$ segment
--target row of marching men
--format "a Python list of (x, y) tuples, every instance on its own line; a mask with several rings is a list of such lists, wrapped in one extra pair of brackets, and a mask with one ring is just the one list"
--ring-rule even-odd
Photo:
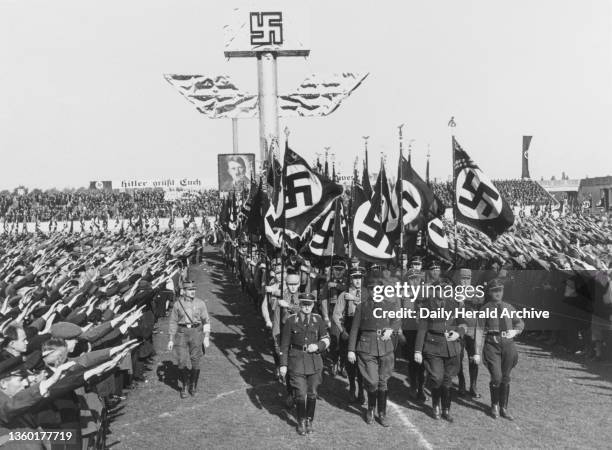
[[(432, 401), (431, 416), (435, 419), (454, 420), (451, 412), (453, 378), (459, 376), (458, 395), (480, 398), (477, 386), (479, 366), (483, 362), (490, 374), (491, 418), (503, 417), (512, 421), (508, 408), (511, 372), (519, 360), (514, 339), (525, 328), (522, 320), (503, 316), (500, 311), (513, 311), (514, 307), (503, 299), (504, 285), (500, 279), (492, 279), (487, 283), (485, 296), (449, 296), (438, 295), (416, 298), (391, 296), (377, 302), (374, 295), (374, 287), (393, 285), (403, 280), (414, 286), (466, 286), (472, 284), (472, 273), (468, 268), (443, 273), (438, 262), (431, 261), (426, 271), (419, 256), (408, 259), (405, 254), (396, 267), (371, 264), (367, 269), (356, 257), (349, 260), (335, 257), (318, 267), (301, 257), (270, 260), (262, 250), (234, 244), (231, 261), (226, 260), (261, 313), (269, 331), (270, 348), (276, 364), (276, 375), (287, 387), (287, 407), (296, 406), (297, 430), (300, 435), (312, 432), (318, 389), (325, 369), (331, 376), (347, 374), (350, 401), (361, 405), (366, 404), (365, 421), (369, 424), (374, 423), (376, 415), (381, 426), (390, 426), (387, 414), (388, 381), (393, 372), (397, 355), (402, 353), (408, 362), (410, 394), (414, 401), (426, 403), (428, 390)], [(407, 309), (438, 311), (451, 311), (451, 316), (446, 318), (431, 314), (426, 318), (392, 318), (391, 311), (399, 313)], [(498, 314), (489, 314), (487, 320), (456, 317), (456, 308), (472, 310), (496, 310)], [(469, 387), (466, 382), (463, 364), (465, 352), (468, 357)], [(441, 289), (432, 292), (448, 292)]]

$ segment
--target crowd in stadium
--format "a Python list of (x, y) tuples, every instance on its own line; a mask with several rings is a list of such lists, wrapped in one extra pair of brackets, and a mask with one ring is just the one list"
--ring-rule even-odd
[[(62, 440), (55, 437), (52, 448), (106, 448), (104, 442), (108, 411), (124, 398), (124, 390), (143, 380), (145, 364), (153, 355), (152, 336), (157, 319), (165, 315), (185, 277), (187, 262), (199, 259), (203, 235), (195, 230), (144, 235), (140, 233), (100, 234), (3, 235), (0, 239), (0, 329), (2, 336), (0, 353), (0, 446), (10, 440), (33, 440), (17, 433), (40, 430), (62, 433)], [(69, 434), (69, 442), (60, 442)]]
[[(237, 259), (248, 259), (248, 240), (222, 220), (217, 229), (208, 229), (205, 220), (200, 230), (194, 223), (184, 230), (146, 230), (133, 228), (117, 233), (88, 230), (73, 234), (64, 230), (53, 233), (4, 233), (0, 235), (0, 331), (3, 337), (0, 355), (0, 436), (12, 431), (35, 429), (38, 425), (47, 431), (71, 429), (79, 443), (103, 446), (107, 411), (124, 398), (124, 390), (143, 380), (144, 366), (154, 354), (152, 338), (156, 321), (165, 315), (187, 276), (187, 263), (199, 261), (205, 239), (214, 244), (224, 244)], [(570, 323), (565, 325), (572, 333), (549, 331), (537, 335), (551, 343), (561, 343), (569, 351), (587, 351), (601, 358), (601, 340), (591, 344), (590, 327), (608, 327), (590, 319), (605, 314), (609, 307), (602, 302), (602, 283), (589, 285), (593, 272), (609, 268), (612, 225), (608, 218), (571, 215), (554, 218), (547, 216), (522, 218), (494, 242), (467, 227), (458, 227), (456, 248), (454, 228), (447, 223), (451, 252), (457, 249), (457, 266), (494, 273), (518, 293), (521, 288), (537, 289), (538, 305), (553, 308), (555, 301), (567, 306), (563, 317)], [(188, 212), (194, 216), (219, 215), (222, 209), (216, 191), (205, 191), (185, 203), (165, 202), (161, 191), (138, 191), (127, 193), (91, 190), (68, 193), (33, 191), (24, 195), (2, 193), (0, 200), (1, 214), (9, 219), (16, 214), (36, 219), (84, 217), (106, 214), (110, 217), (148, 214), (161, 216)], [(541, 194), (531, 183), (510, 181), (497, 185), (509, 192), (510, 201), (518, 203), (543, 201)], [(448, 195), (447, 186), (438, 184), (433, 187), (440, 196)], [(258, 267), (266, 261), (253, 259), (248, 265)], [(255, 251), (258, 258), (264, 258), (264, 253)]]
[(105, 219), (126, 218), (142, 216), (149, 217), (167, 218), (173, 216), (201, 216), (214, 215), (218, 204), (218, 192), (214, 190), (195, 192), (180, 200), (165, 200), (164, 191), (160, 189), (150, 190), (133, 190), (129, 192), (125, 192), (102, 190), (80, 190), (64, 192), (55, 190), (43, 191), (36, 189), (29, 192), (23, 193), (4, 191), (0, 193), (0, 217), (13, 222), (42, 222), (52, 220), (59, 221), (84, 219), (89, 220), (94, 218)]
[[(513, 180), (493, 180), (493, 184), (497, 187), (503, 197), (513, 206), (540, 205), (540, 206), (547, 205), (554, 203), (552, 198), (541, 185), (532, 180), (515, 179)], [(452, 183), (448, 182), (440, 182), (432, 184), (433, 192), (447, 205), (452, 205)]]

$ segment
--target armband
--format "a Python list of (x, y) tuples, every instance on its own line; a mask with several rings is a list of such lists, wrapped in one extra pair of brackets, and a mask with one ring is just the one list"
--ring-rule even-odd
[(211, 331), (211, 327), (209, 323), (207, 323), (203, 325), (203, 331), (204, 333), (208, 333), (208, 335)]

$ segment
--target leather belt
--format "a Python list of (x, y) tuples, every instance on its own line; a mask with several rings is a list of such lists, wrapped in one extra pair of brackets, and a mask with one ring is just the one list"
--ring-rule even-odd
[(294, 349), (305, 352), (307, 351), (307, 348), (309, 344), (301, 345), (291, 344), (290, 347), (292, 349)]
[(427, 330), (427, 332), (435, 335), (445, 336), (446, 331), (440, 332), (439, 331)]
[(199, 323), (195, 324), (180, 324), (177, 326), (184, 328), (190, 328), (188, 329), (200, 327), (202, 325)]
[(383, 329), (378, 329), (376, 330), (360, 330), (363, 332), (369, 332), (374, 333), (379, 336), (380, 336), (386, 331)]

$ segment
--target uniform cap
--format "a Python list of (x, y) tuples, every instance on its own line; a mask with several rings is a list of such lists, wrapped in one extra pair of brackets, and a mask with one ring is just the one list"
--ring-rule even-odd
[(410, 269), (408, 269), (407, 274), (408, 278), (423, 278), (423, 274), (420, 270), (412, 268)]
[(347, 268), (345, 261), (341, 259), (335, 259), (333, 262), (332, 267), (335, 269), (341, 269), (343, 270)]
[(354, 268), (350, 270), (349, 275), (352, 278), (359, 278), (364, 277), (365, 273), (365, 269), (361, 267), (357, 267), (359, 268)]
[(298, 295), (298, 299), (300, 303), (311, 304), (315, 302), (315, 298), (313, 294), (307, 293), (302, 293)]
[(490, 281), (488, 285), (488, 291), (497, 290), (503, 289), (504, 285), (502, 280), (498, 278), (495, 278)]
[(460, 278), (463, 279), (467, 279), (472, 277), (472, 273), (470, 269), (466, 268), (462, 268), (461, 270), (460, 268)]
[(81, 327), (69, 322), (59, 322), (52, 325), (51, 330), (51, 334), (53, 337), (67, 339), (75, 339), (81, 335), (82, 331)]
[(183, 289), (187, 290), (188, 289), (196, 289), (195, 284), (191, 281), (185, 281), (183, 285)]
[(430, 270), (440, 269), (440, 265), (439, 262), (435, 261), (432, 261), (429, 267)]

